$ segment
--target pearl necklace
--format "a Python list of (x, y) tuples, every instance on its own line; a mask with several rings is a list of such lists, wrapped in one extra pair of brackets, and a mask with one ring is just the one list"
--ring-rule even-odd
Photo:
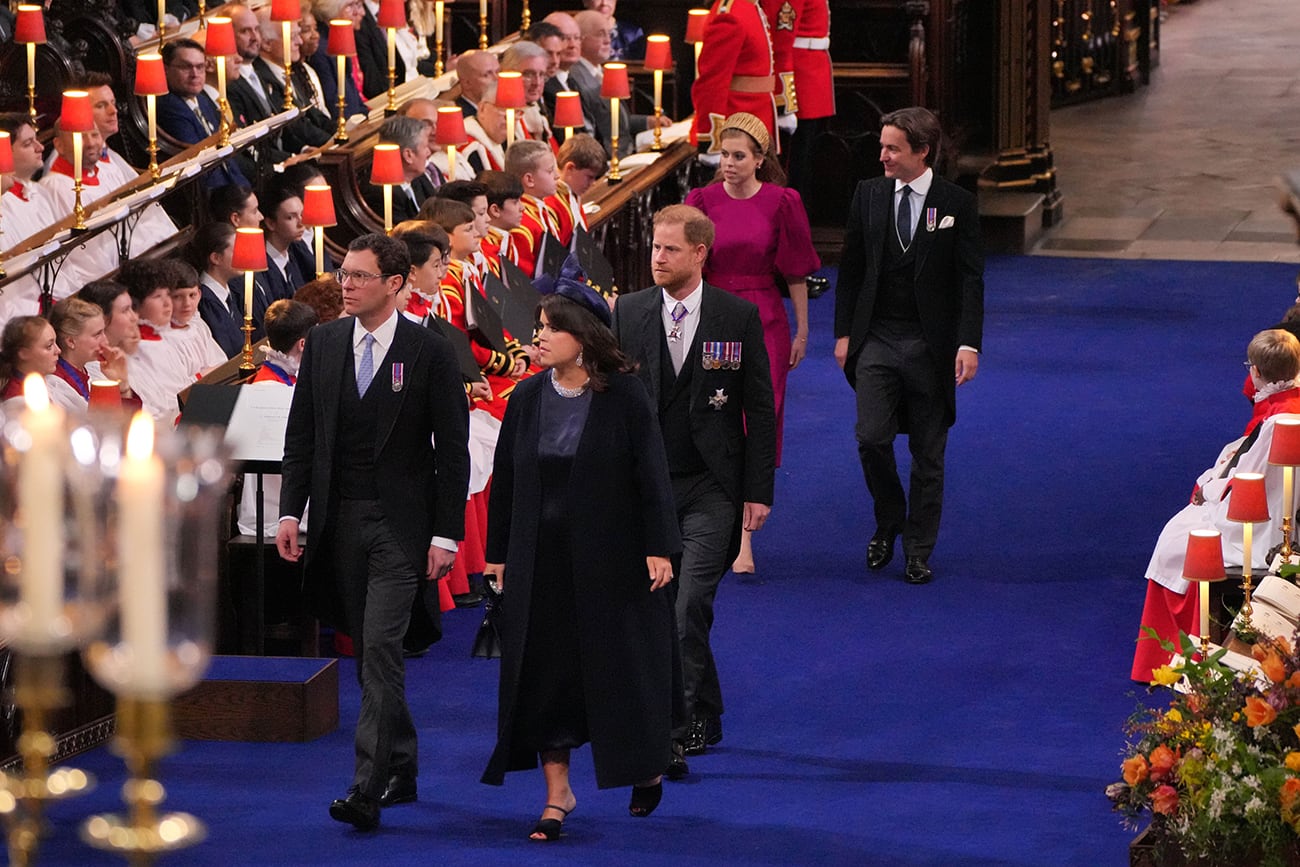
[(578, 387), (572, 388), (561, 385), (556, 378), (554, 368), (549, 371), (549, 379), (552, 386), (556, 393), (565, 398), (576, 398), (581, 396), (587, 391), (590, 386), (590, 378)]

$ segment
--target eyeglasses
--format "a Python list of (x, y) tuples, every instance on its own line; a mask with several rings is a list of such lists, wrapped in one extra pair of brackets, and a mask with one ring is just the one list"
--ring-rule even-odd
[(350, 271), (342, 269), (335, 270), (333, 275), (341, 286), (349, 281), (359, 285), (364, 285), (376, 279), (385, 278), (392, 276), (391, 274), (377, 274), (361, 271)]
[(1246, 368), (1250, 368), (1254, 366), (1254, 363), (1248, 360), (1242, 362), (1243, 364)]
[(171, 67), (176, 70), (183, 73), (188, 72), (194, 72), (199, 73), (206, 72), (206, 63), (189, 64), (181, 63), (172, 63)]
[(528, 70), (521, 73), (523, 79), (528, 80), (539, 80), (546, 77), (544, 72), (532, 70)]

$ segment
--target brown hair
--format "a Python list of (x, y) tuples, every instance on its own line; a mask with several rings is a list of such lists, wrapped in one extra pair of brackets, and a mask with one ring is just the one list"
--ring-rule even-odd
[(66, 338), (79, 336), (84, 330), (87, 323), (96, 317), (106, 319), (105, 312), (97, 305), (72, 295), (57, 303), (52, 310), (50, 321), (56, 332), (56, 340), (62, 352), (66, 350)]
[(330, 275), (310, 281), (299, 288), (292, 299), (305, 304), (315, 309), (319, 322), (326, 322), (338, 319), (343, 311), (342, 288), (334, 276)]
[(584, 133), (571, 136), (560, 148), (556, 162), (561, 168), (567, 163), (573, 163), (576, 168), (601, 173), (607, 170), (607, 157), (603, 146), (590, 135)]
[(443, 197), (433, 196), (426, 199), (419, 212), (418, 219), (433, 222), (450, 235), (456, 228), (465, 224), (474, 222), (475, 216), (471, 206), (458, 200)]
[(939, 155), (942, 136), (942, 129), (938, 119), (930, 110), (920, 107), (909, 107), (886, 114), (881, 120), (881, 127), (892, 126), (903, 132), (914, 153), (924, 147), (930, 148), (925, 157), (925, 165), (935, 167)]
[(22, 349), (30, 347), (38, 338), (47, 324), (46, 320), (38, 315), (15, 317), (6, 323), (0, 336), (0, 387), (7, 385), (9, 381), (19, 374), (18, 367), (18, 354)]
[(591, 312), (577, 302), (558, 294), (550, 294), (542, 297), (534, 313), (539, 320), (542, 312), (546, 313), (547, 321), (552, 330), (568, 332), (582, 346), (583, 368), (590, 377), (592, 390), (600, 392), (606, 390), (610, 373), (630, 373), (636, 369), (635, 363), (622, 352), (612, 331)]
[(653, 224), (656, 228), (662, 224), (677, 224), (682, 226), (687, 242), (693, 246), (702, 244), (711, 250), (715, 236), (715, 227), (710, 218), (702, 211), (692, 206), (681, 204), (664, 207), (654, 215)]
[(1256, 334), (1249, 343), (1247, 353), (1249, 361), (1256, 367), (1261, 379), (1268, 383), (1294, 380), (1300, 372), (1300, 341), (1288, 331), (1277, 329), (1269, 329)]

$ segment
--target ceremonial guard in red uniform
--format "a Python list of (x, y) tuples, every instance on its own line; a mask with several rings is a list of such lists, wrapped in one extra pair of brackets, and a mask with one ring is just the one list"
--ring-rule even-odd
[(510, 231), (511, 246), (515, 253), (515, 262), (531, 278), (538, 276), (536, 272), (543, 235), (548, 232), (559, 238), (559, 232), (553, 212), (546, 202), (526, 193), (521, 199), (523, 214), (520, 225)]
[(719, 145), (712, 135), (715, 125), (719, 130), (723, 120), (737, 111), (749, 112), (762, 120), (772, 136), (776, 136), (776, 108), (773, 94), (775, 83), (772, 46), (767, 20), (762, 8), (750, 0), (717, 0), (707, 19), (699, 62), (699, 71), (691, 93), (695, 114), (692, 143), (710, 142), (714, 150)]
[(825, 131), (835, 110), (833, 71), (829, 47), (830, 10), (828, 0), (764, 0), (772, 31), (775, 66), (779, 80), (777, 90), (785, 94), (786, 112), (797, 114), (798, 125), (791, 143), (789, 164), (790, 186), (805, 194), (807, 180), (812, 174), (812, 144), (814, 139)]

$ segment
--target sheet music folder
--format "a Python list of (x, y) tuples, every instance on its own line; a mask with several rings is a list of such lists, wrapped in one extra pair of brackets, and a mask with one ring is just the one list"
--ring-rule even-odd
[(189, 398), (180, 416), (179, 425), (222, 426), (225, 430), (224, 442), (230, 450), (230, 459), (241, 464), (244, 471), (278, 473), (283, 457), (284, 436), (293, 390), (278, 383), (261, 383), (247, 386), (197, 384), (191, 388)]

